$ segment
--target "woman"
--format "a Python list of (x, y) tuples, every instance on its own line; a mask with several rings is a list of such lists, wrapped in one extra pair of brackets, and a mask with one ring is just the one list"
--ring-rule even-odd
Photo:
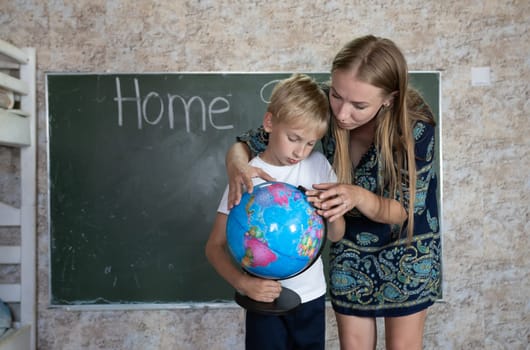
[[(367, 35), (347, 43), (336, 56), (332, 65), (330, 86), (322, 88), (327, 92), (333, 116), (330, 130), (322, 142), (324, 152), (332, 162), (338, 177), (338, 183), (314, 184), (314, 191), (308, 192), (320, 214), (332, 221), (341, 216), (346, 216), (346, 231), (343, 239), (332, 244), (330, 254), (330, 294), (336, 317), (342, 349), (376, 349), (376, 317), (384, 317), (386, 345), (388, 349), (421, 349), (427, 309), (440, 293), (440, 243), (436, 194), (437, 182), (434, 165), (435, 124), (430, 110), (418, 93), (409, 88), (407, 64), (401, 52), (391, 40)], [(257, 176), (273, 180), (260, 169), (247, 166), (250, 153), (262, 152), (268, 136), (260, 129), (243, 134), (227, 154), (227, 167), (230, 183), (229, 206), (239, 202), (242, 184), (252, 191), (251, 178)]]

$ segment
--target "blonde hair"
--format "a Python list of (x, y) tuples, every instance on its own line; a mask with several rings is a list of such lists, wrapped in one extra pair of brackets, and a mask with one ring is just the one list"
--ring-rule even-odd
[[(424, 103), (419, 94), (408, 87), (408, 70), (406, 60), (397, 46), (390, 40), (369, 35), (351, 41), (344, 46), (335, 57), (332, 66), (332, 71), (354, 71), (357, 79), (379, 88), (383, 90), (383, 97), (393, 96), (393, 103), (388, 107), (383, 106), (375, 117), (376, 129), (375, 127), (374, 143), (377, 149), (379, 166), (378, 181), (379, 195), (385, 195), (385, 188), (390, 198), (398, 199), (407, 210), (408, 216), (407, 236), (409, 244), (412, 238), (414, 226), (414, 204), (416, 192), (415, 140), (413, 134), (414, 125), (419, 120), (434, 124), (432, 116), (424, 110), (420, 111), (418, 107)], [(340, 182), (347, 183), (353, 183), (353, 167), (349, 150), (350, 131), (339, 128), (334, 121), (330, 124), (336, 141), (336, 148), (333, 165)], [(408, 191), (409, 200), (407, 204), (404, 191)]]
[(321, 138), (324, 135), (328, 127), (330, 118), (329, 104), (325, 93), (314, 79), (304, 74), (293, 74), (292, 76), (277, 83), (273, 89), (270, 101), (267, 109), (273, 116), (273, 120), (277, 122), (293, 124), (301, 124), (305, 126), (309, 126), (316, 129)]

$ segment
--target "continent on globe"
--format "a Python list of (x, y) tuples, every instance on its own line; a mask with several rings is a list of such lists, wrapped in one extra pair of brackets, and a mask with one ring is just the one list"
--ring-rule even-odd
[(247, 248), (245, 251), (245, 255), (242, 260), (243, 267), (251, 267), (266, 266), (270, 264), (275, 261), (277, 257), (269, 248), (266, 243), (261, 241), (258, 239), (248, 236), (250, 237), (245, 237), (245, 247)]

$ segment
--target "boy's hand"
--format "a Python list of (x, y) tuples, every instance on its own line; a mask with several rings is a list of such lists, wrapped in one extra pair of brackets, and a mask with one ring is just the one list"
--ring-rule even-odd
[(308, 202), (310, 202), (313, 206), (314, 207), (318, 209), (318, 205), (321, 201), (319, 197), (319, 194), (323, 191), (312, 189), (308, 189), (302, 186), (298, 186), (298, 189), (304, 193), (306, 197)]
[(241, 293), (252, 299), (261, 302), (273, 302), (277, 298), (278, 298), (282, 289), (281, 285), (278, 281), (264, 279), (255, 277), (249, 275), (245, 275), (245, 279), (242, 283)]
[(272, 181), (276, 180), (266, 172), (260, 168), (254, 167), (247, 163), (236, 167), (233, 169), (229, 169), (229, 181), (228, 204), (228, 209), (232, 209), (235, 205), (239, 204), (244, 188), (246, 188), (248, 193), (252, 193), (253, 189), (253, 185), (252, 178), (261, 178), (266, 181)]

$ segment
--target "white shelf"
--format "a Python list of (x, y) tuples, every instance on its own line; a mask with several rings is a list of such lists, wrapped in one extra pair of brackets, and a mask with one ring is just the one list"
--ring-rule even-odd
[(19, 264), (21, 261), (21, 251), (20, 246), (0, 246), (0, 264)]
[(29, 57), (25, 51), (15, 46), (10, 43), (0, 39), (0, 54), (13, 61), (22, 64), (28, 64), (30, 59), (29, 58)]
[(30, 118), (11, 112), (10, 110), (0, 109), (0, 145), (19, 147), (24, 146), (29, 146), (31, 142), (30, 129)]
[(20, 209), (13, 207), (2, 202), (0, 202), (0, 226), (20, 226), (21, 221), (20, 220)]
[(27, 83), (21, 80), (0, 72), (0, 87), (10, 90), (18, 94), (23, 95), (27, 95), (29, 92), (29, 87)]
[(20, 148), (20, 209), (0, 202), (0, 226), (20, 226), (20, 246), (0, 246), (0, 264), (20, 264), (20, 283), (12, 284), (0, 284), (0, 298), (7, 302), (20, 303), (20, 323), (23, 327), (12, 331), (9, 342), (0, 337), (0, 350), (9, 349), (36, 349), (36, 229), (37, 207), (36, 178), (37, 174), (36, 163), (37, 150), (36, 131), (36, 53), (34, 48), (28, 48), (20, 49), (0, 39), (0, 67), (18, 70), (18, 77), (9, 75), (15, 72), (0, 72), (0, 87), (11, 91), (19, 97), (21, 110), (7, 109), (0, 109), (0, 145)]
[(21, 302), (21, 285), (19, 284), (0, 284), (0, 299), (7, 303), (17, 303)]
[(31, 339), (31, 327), (28, 325), (21, 327), (17, 329), (11, 329), (7, 331), (4, 335), (0, 337), (0, 350), (17, 350), (30, 349)]

